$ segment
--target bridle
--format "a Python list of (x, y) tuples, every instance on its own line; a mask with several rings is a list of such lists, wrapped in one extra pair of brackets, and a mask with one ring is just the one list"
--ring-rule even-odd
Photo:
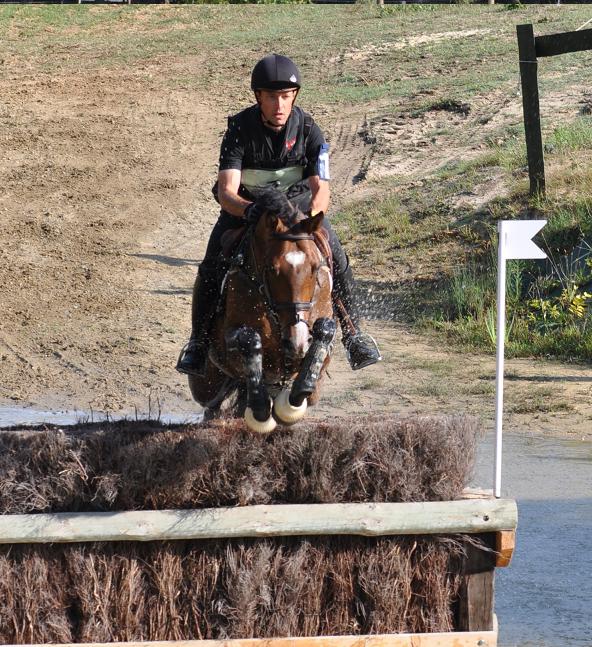
[[(282, 311), (293, 311), (293, 326), (302, 321), (304, 321), (310, 329), (308, 319), (301, 318), (300, 313), (305, 312), (309, 312), (312, 308), (316, 291), (316, 286), (313, 294), (313, 298), (309, 301), (278, 302), (273, 300), (267, 286), (268, 298), (271, 308), (277, 312)], [(275, 232), (272, 236), (273, 239), (294, 242), (304, 240), (315, 241), (314, 236), (310, 234), (294, 234), (287, 232), (281, 233)], [(267, 287), (266, 273), (268, 270), (265, 265), (263, 275), (263, 282)], [(315, 287), (317, 284), (318, 273), (322, 264), (317, 269), (315, 273)]]
[[(254, 246), (254, 231), (251, 236), (250, 247), (251, 257), (255, 265), (253, 273), (249, 275), (250, 280), (259, 284), (258, 288), (266, 303), (267, 310), (276, 324), (281, 335), (283, 331), (279, 317), (279, 311), (293, 311), (293, 317), (289, 325), (295, 325), (300, 322), (304, 322), (310, 330), (311, 326), (307, 317), (302, 317), (301, 313), (311, 312), (318, 288), (318, 275), (322, 267), (328, 267), (327, 261), (318, 250), (322, 260), (316, 269), (314, 277), (315, 287), (312, 297), (310, 301), (276, 301), (273, 297), (269, 288), (267, 277), (270, 268), (267, 262), (267, 257), (263, 268), (258, 267)], [(315, 241), (315, 237), (311, 234), (304, 233), (274, 232), (271, 237), (276, 240), (295, 242), (304, 240)]]
[[(279, 315), (281, 311), (292, 311), (293, 316), (288, 325), (295, 325), (303, 321), (312, 334), (312, 327), (309, 316), (319, 289), (319, 273), (322, 267), (330, 268), (328, 261), (315, 243), (315, 247), (321, 259), (314, 276), (314, 291), (310, 301), (276, 301), (270, 292), (267, 274), (272, 269), (265, 254), (264, 266), (260, 267), (255, 250), (255, 227), (251, 226), (248, 230), (238, 253), (235, 258), (238, 262), (235, 266), (249, 281), (260, 295), (270, 321), (275, 328), (279, 339), (283, 338), (284, 329)], [(293, 242), (302, 241), (311, 241), (316, 243), (315, 238), (312, 234), (304, 233), (274, 232), (270, 237), (276, 240)], [(282, 352), (282, 371), (280, 384), (284, 385), (291, 372), (290, 368), (291, 360)]]

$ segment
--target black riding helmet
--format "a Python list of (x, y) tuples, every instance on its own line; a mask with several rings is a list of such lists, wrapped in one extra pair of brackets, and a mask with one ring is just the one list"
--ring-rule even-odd
[(257, 63), (252, 71), (251, 82), (251, 88), (253, 91), (260, 90), (279, 90), (291, 88), (300, 89), (300, 73), (298, 68), (292, 60), (287, 57), (276, 54), (267, 55)]

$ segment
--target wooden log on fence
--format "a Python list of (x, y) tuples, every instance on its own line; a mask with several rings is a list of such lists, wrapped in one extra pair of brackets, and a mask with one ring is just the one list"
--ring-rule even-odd
[(311, 535), (351, 535), (374, 536), (421, 534), (479, 533), (514, 529), (517, 524), (517, 506), (513, 499), (466, 499), (455, 501), (411, 503), (369, 503), (290, 505), (263, 505), (195, 510), (183, 510), (37, 514), (0, 516), (0, 543), (57, 543), (104, 541), (142, 541)]
[(495, 549), (497, 554), (496, 563), (496, 567), (506, 567), (510, 565), (515, 547), (516, 537), (516, 530), (505, 530), (496, 532), (496, 542)]
[(592, 29), (575, 31), (539, 36), (535, 38), (536, 57), (545, 57), (558, 55), (567, 53), (583, 51), (592, 49)]
[(471, 631), (487, 629), (494, 630), (494, 574), (496, 562), (495, 548), (496, 534), (483, 534), (478, 536), (482, 545), (465, 544), (466, 557), (463, 564), (464, 574), (459, 593), (457, 621), (456, 626), (461, 631)]

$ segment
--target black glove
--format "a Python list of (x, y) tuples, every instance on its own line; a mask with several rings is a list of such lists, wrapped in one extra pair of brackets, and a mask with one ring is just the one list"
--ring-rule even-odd
[(263, 215), (263, 208), (256, 202), (248, 204), (244, 211), (244, 217), (248, 224), (256, 224), (261, 216)]

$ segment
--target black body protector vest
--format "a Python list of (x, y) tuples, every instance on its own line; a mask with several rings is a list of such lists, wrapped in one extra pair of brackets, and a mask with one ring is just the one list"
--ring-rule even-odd
[(285, 129), (277, 135), (265, 127), (262, 122), (259, 106), (253, 106), (227, 119), (229, 128), (239, 128), (245, 142), (241, 173), (240, 196), (252, 201), (256, 200), (258, 193), (264, 189), (272, 187), (284, 192), (290, 201), (304, 211), (309, 210), (311, 197), (306, 170), (308, 162), (306, 154), (306, 143), (313, 123), (312, 117), (294, 105)]

